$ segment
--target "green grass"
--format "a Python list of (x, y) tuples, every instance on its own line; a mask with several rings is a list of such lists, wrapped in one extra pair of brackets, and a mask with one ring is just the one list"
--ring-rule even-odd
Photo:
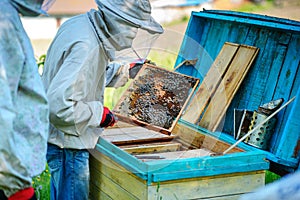
[(49, 200), (50, 198), (50, 179), (51, 177), (48, 166), (46, 166), (46, 168), (41, 174), (37, 176), (32, 179), (32, 184), (35, 190), (35, 192), (37, 199), (42, 200)]
[(281, 178), (282, 177), (270, 171), (266, 171), (266, 175), (265, 178), (266, 176), (265, 180), (265, 184), (268, 184), (273, 182)]
[(191, 16), (186, 16), (188, 15), (181, 17), (180, 19), (174, 20), (168, 23), (163, 24), (164, 27), (171, 26), (173, 26), (181, 23), (188, 22), (190, 17)]
[(274, 6), (273, 1), (274, 0), (267, 0), (269, 1), (265, 1), (259, 4), (254, 3), (249, 1), (245, 1), (242, 6), (234, 10), (237, 10), (235, 11), (246, 12), (251, 12), (267, 10), (273, 7)]

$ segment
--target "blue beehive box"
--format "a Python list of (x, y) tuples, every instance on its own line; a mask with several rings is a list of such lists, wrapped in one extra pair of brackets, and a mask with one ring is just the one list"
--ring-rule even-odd
[[(175, 66), (177, 66), (185, 60), (199, 59), (194, 67), (184, 66), (177, 69), (178, 72), (199, 78), (202, 82), (211, 65), (203, 57), (203, 48), (214, 61), (225, 42), (259, 47), (259, 51), (255, 60), (237, 91), (226, 112), (224, 124), (221, 131), (215, 132), (208, 131), (202, 127), (184, 120), (180, 119), (174, 130), (178, 135), (173, 138), (176, 143), (182, 141), (185, 150), (177, 152), (168, 147), (168, 152), (153, 154), (147, 154), (146, 149), (153, 148), (143, 144), (137, 147), (129, 146), (129, 138), (139, 142), (137, 137), (140, 133), (157, 135), (156, 133), (144, 131), (139, 127), (122, 125), (106, 130), (96, 147), (91, 153), (90, 163), (91, 171), (91, 199), (205, 199), (238, 199), (241, 194), (250, 192), (256, 188), (264, 185), (265, 170), (272, 168), (276, 170), (292, 171), (298, 168), (300, 143), (300, 118), (298, 113), (300, 104), (300, 71), (300, 22), (259, 15), (227, 11), (217, 11), (212, 10), (192, 13)], [(204, 149), (211, 147), (212, 153), (221, 153), (236, 141), (232, 138), (233, 128), (233, 109), (240, 109), (255, 110), (260, 105), (273, 99), (282, 98), (287, 100), (296, 95), (296, 98), (291, 104), (279, 113), (276, 128), (271, 140), (270, 150), (266, 151), (241, 143), (226, 155), (213, 156)], [(122, 146), (113, 140), (120, 140), (128, 135), (128, 141), (123, 141)], [(185, 144), (186, 140), (191, 142), (187, 145), (197, 147), (190, 151)], [(159, 151), (159, 145), (152, 151)], [(137, 154), (144, 151), (145, 154)], [(183, 152), (187, 154), (177, 154)]]
[[(257, 57), (227, 110), (224, 125), (222, 132), (228, 135), (232, 135), (233, 131), (233, 113), (234, 109), (240, 109), (255, 110), (262, 104), (275, 99), (283, 98), (287, 101), (296, 95), (296, 99), (282, 111), (277, 114), (277, 123), (269, 145), (269, 149), (264, 151), (271, 162), (271, 169), (278, 173), (284, 173), (294, 171), (299, 167), (300, 135), (300, 116), (299, 118), (300, 105), (300, 22), (291, 20), (247, 13), (224, 11), (209, 10), (201, 12), (193, 12), (191, 16), (181, 48), (175, 66), (186, 60), (198, 58), (198, 62), (194, 68), (184, 67), (179, 68), (178, 71), (185, 74), (190, 75), (203, 79), (208, 70), (209, 65), (206, 66), (199, 48), (200, 45), (214, 60), (225, 42), (229, 42), (254, 46), (260, 49)], [(197, 45), (194, 45), (196, 40)]]

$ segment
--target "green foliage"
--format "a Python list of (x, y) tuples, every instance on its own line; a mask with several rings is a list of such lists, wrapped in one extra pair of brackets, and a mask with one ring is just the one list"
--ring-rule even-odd
[(277, 180), (281, 178), (282, 177), (270, 171), (266, 171), (265, 180), (265, 184), (268, 184)]
[(254, 3), (250, 1), (246, 1), (242, 6), (237, 9), (236, 10), (236, 11), (245, 12), (251, 12), (267, 10), (274, 6), (273, 2), (271, 1), (264, 1), (261, 3)]
[(177, 54), (172, 54), (167, 51), (153, 51), (149, 54), (148, 59), (149, 59), (153, 62), (156, 63), (157, 66), (170, 70), (171, 70), (175, 67), (174, 66), (177, 56)]
[(50, 198), (50, 180), (51, 176), (49, 170), (48, 165), (46, 165), (46, 169), (39, 175), (35, 177), (33, 177), (32, 181), (32, 185), (35, 191), (36, 196), (38, 200), (49, 200)]
[(184, 23), (189, 22), (187, 21), (191, 18), (189, 17), (191, 16), (185, 15), (180, 18), (181, 19), (174, 20), (168, 23), (162, 25), (165, 26), (163, 27), (178, 25), (176, 24)]
[(43, 71), (45, 61), (46, 57), (46, 54), (44, 54), (42, 55), (36, 59), (36, 60), (38, 67), (39, 74), (41, 75)]
[(162, 200), (162, 196), (159, 195), (160, 183), (158, 180), (156, 191), (157, 195), (157, 200)]

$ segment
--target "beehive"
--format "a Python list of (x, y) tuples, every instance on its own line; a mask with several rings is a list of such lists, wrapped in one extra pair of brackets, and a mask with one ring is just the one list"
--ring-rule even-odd
[[(193, 12), (190, 19), (189, 23), (175, 66), (184, 61), (198, 58), (198, 62), (193, 69), (183, 66), (177, 70), (181, 73), (198, 78), (201, 85), (211, 66), (203, 66), (199, 44), (215, 60), (223, 45), (227, 42), (252, 46), (259, 48), (259, 52), (254, 62), (234, 96), (230, 100), (223, 116), (223, 127), (218, 126), (214, 132), (198, 125), (182, 119), (178, 120), (170, 135), (147, 129), (137, 126), (120, 124), (112, 129), (107, 129), (97, 145), (94, 151), (91, 151), (91, 199), (208, 199), (231, 200), (238, 199), (241, 194), (253, 191), (257, 187), (264, 185), (265, 170), (270, 169), (269, 161), (274, 167), (283, 166), (287, 170), (294, 170), (298, 168), (300, 156), (299, 152), (300, 124), (299, 112), (300, 108), (300, 81), (299, 77), (300, 48), (300, 22), (253, 14), (228, 11), (218, 11), (211, 10), (200, 12)], [(236, 141), (233, 137), (233, 109), (242, 109), (255, 110), (261, 103), (282, 97), (287, 100), (296, 95), (294, 102), (278, 114), (278, 122), (271, 143), (271, 149), (264, 151), (246, 144), (241, 143), (227, 154), (220, 156), (211, 156), (223, 152)], [(160, 143), (155, 148), (148, 144)]]

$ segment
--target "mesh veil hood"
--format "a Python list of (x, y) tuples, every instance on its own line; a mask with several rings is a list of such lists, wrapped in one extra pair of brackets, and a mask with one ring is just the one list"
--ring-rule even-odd
[(18, 12), (24, 16), (37, 16), (41, 14), (47, 15), (46, 10), (43, 9), (43, 5), (49, 5), (49, 1), (54, 2), (53, 0), (16, 0), (10, 0), (11, 4), (18, 10)]

